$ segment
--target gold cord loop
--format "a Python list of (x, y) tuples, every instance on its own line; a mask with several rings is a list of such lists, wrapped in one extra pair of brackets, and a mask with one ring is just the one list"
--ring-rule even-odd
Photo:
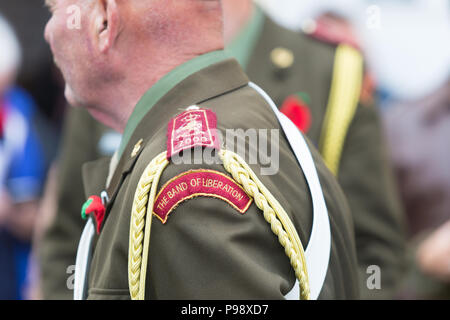
[[(300, 284), (300, 299), (309, 299), (310, 289), (303, 247), (295, 228), (287, 214), (278, 202), (264, 186), (244, 160), (231, 151), (221, 150), (219, 154), (226, 171), (230, 173), (237, 183), (241, 185), (249, 196), (253, 198), (257, 207), (261, 209), (265, 220), (270, 224), (272, 232), (276, 235), (291, 263)], [(160, 176), (169, 163), (165, 151), (153, 159), (144, 171), (139, 181), (133, 203), (130, 225), (130, 236), (128, 269), (129, 287), (131, 298), (135, 300), (143, 300), (145, 296), (145, 282), (147, 267), (153, 206)]]

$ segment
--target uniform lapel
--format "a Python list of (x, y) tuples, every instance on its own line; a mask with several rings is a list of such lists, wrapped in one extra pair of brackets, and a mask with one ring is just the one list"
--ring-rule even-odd
[(83, 182), (86, 200), (90, 195), (99, 195), (105, 188), (106, 183), (106, 179), (108, 172), (110, 158), (103, 158), (98, 160), (90, 162), (85, 163), (82, 168), (82, 172)]

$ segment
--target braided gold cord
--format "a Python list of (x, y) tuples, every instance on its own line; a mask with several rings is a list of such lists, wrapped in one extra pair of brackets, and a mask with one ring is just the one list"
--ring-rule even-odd
[[(288, 215), (278, 202), (264, 186), (251, 169), (237, 154), (221, 149), (220, 156), (225, 168), (244, 189), (249, 196), (253, 197), (257, 206), (262, 210), (265, 220), (270, 224), (272, 232), (277, 236), (287, 255), (300, 283), (300, 299), (309, 299), (309, 283), (303, 247), (296, 231)], [(152, 214), (156, 191), (161, 174), (169, 163), (165, 151), (153, 159), (144, 171), (139, 181), (133, 203), (130, 225), (130, 235), (128, 269), (129, 288), (131, 298), (141, 300), (145, 299), (145, 285), (150, 237)]]
[(225, 170), (229, 172), (237, 182), (242, 185), (244, 189), (250, 196), (254, 198), (255, 203), (263, 212), (264, 219), (271, 225), (271, 230), (278, 238), (281, 245), (283, 246), (298, 279), (300, 283), (300, 299), (309, 300), (310, 292), (306, 263), (303, 247), (294, 226), (287, 214), (278, 202), (268, 190), (264, 186), (244, 160), (234, 153), (226, 150), (220, 150), (220, 156), (224, 166)]
[(128, 276), (130, 295), (133, 300), (138, 299), (143, 300), (145, 296), (145, 278), (147, 267), (152, 212), (153, 205), (147, 207), (148, 203), (153, 204), (160, 176), (169, 162), (166, 158), (166, 152), (163, 152), (152, 160), (145, 170), (139, 181), (137, 189), (135, 193), (132, 210), (130, 225), (129, 255), (128, 262)]

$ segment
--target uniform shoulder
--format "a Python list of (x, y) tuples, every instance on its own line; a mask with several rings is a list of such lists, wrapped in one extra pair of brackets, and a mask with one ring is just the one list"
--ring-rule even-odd
[[(155, 157), (148, 165), (138, 182), (135, 195), (146, 194), (150, 191), (149, 204), (144, 204), (153, 208), (153, 214), (161, 223), (152, 228), (156, 233), (159, 228), (165, 232), (201, 221), (202, 225), (208, 225), (214, 235), (214, 228), (221, 228), (216, 236), (228, 238), (238, 223), (242, 228), (258, 225), (260, 231), (254, 230), (255, 237), (268, 239), (275, 244), (273, 236), (263, 226), (269, 223), (274, 234), (280, 238), (281, 247), (273, 246), (274, 250), (268, 251), (268, 256), (288, 254), (293, 268), (300, 279), (302, 297), (308, 297), (309, 293), (307, 283), (303, 249), (302, 243), (290, 216), (278, 200), (280, 198), (276, 189), (275, 195), (270, 192), (272, 184), (278, 181), (262, 177), (253, 171), (258, 165), (250, 167), (244, 156), (232, 148), (219, 137), (218, 129), (240, 126), (242, 119), (236, 120), (245, 114), (250, 114), (249, 109), (244, 112), (241, 103), (240, 109), (232, 107), (227, 113), (217, 112), (221, 102), (212, 100), (207, 103), (191, 106), (171, 118), (167, 126), (167, 149)], [(132, 207), (131, 226), (142, 226), (140, 209), (137, 205)], [(202, 245), (208, 251), (217, 246), (217, 238), (211, 238)], [(198, 239), (205, 238), (200, 228), (191, 237)], [(234, 221), (233, 228), (228, 230), (224, 221)], [(254, 97), (255, 93), (245, 91), (238, 95)], [(136, 241), (138, 246), (140, 237), (130, 239), (134, 249)], [(232, 264), (234, 259), (240, 259), (230, 253), (227, 258)], [(304, 199), (305, 207), (304, 212), (310, 212), (309, 203)], [(252, 143), (238, 137), (245, 147)], [(139, 289), (131, 289), (132, 295), (139, 296)], [(255, 267), (265, 273), (266, 264)], [(255, 124), (263, 123), (268, 120), (261, 117)], [(141, 233), (141, 229), (135, 227), (132, 233)], [(244, 105), (253, 107), (245, 98)], [(136, 195), (133, 203), (141, 203)], [(259, 272), (249, 268), (248, 273)], [(262, 211), (264, 219), (256, 213)], [(275, 290), (269, 290), (275, 292), (269, 294), (280, 294)], [(269, 181), (268, 187), (262, 184)], [(305, 241), (306, 235), (301, 233)], [(260, 104), (259, 100), (253, 104)], [(228, 103), (233, 102), (228, 98)]]

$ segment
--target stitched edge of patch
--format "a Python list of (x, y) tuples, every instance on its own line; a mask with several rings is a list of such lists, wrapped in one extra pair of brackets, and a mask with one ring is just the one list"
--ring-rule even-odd
[(232, 178), (216, 170), (202, 169), (197, 169), (184, 172), (169, 180), (160, 190), (155, 199), (153, 210), (153, 214), (164, 224), (166, 223), (169, 215), (172, 211), (176, 209), (178, 205), (187, 200), (200, 196), (217, 198), (226, 202), (243, 215), (246, 212), (253, 200)]

